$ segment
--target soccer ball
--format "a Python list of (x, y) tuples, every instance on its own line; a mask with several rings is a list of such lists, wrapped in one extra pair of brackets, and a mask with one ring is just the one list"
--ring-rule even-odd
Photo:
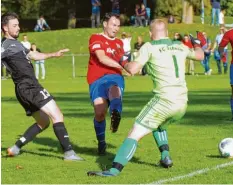
[(219, 151), (222, 157), (227, 157), (225, 158), (232, 157), (233, 157), (233, 138), (226, 138), (222, 140), (221, 141), (219, 144)]

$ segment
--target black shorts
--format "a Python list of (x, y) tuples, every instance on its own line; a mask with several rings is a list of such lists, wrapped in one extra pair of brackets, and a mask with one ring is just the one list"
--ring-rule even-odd
[(37, 111), (51, 100), (53, 99), (53, 96), (49, 94), (47, 90), (42, 87), (38, 82), (39, 81), (31, 80), (28, 79), (21, 82), (15, 86), (15, 90), (16, 96), (18, 100), (25, 110), (27, 116), (31, 116), (32, 114), (33, 113)]

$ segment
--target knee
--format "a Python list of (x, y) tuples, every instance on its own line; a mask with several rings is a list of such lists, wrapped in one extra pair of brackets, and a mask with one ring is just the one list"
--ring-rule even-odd
[(119, 87), (115, 85), (113, 86), (109, 89), (109, 99), (117, 98), (121, 97), (121, 91)]
[(50, 121), (47, 125), (46, 124), (44, 128), (41, 129), (45, 130), (49, 127), (50, 123)]
[(50, 123), (50, 121), (48, 117), (45, 118), (44, 118), (41, 120), (37, 121), (37, 123), (41, 128), (43, 130), (47, 129), (49, 127)]
[(64, 117), (62, 113), (59, 113), (55, 118), (54, 116), (53, 123), (61, 122), (64, 122)]
[(60, 122), (64, 122), (64, 117), (62, 113), (57, 114), (59, 113), (55, 114), (57, 115), (50, 115), (51, 121), (52, 119), (53, 124), (56, 123)]
[(103, 121), (105, 118), (105, 113), (103, 112), (96, 112), (95, 115), (95, 120), (99, 122)]

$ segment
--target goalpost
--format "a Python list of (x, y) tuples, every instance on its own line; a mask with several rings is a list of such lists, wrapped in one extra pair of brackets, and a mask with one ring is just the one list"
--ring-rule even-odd
[(76, 77), (75, 64), (76, 66), (75, 57), (82, 56), (89, 56), (89, 54), (88, 54), (82, 53), (84, 54), (66, 54), (62, 56), (71, 57), (72, 67), (72, 77), (75, 78)]

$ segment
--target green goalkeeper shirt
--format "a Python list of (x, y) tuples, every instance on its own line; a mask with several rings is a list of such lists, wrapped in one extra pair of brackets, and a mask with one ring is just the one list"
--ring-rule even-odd
[(179, 41), (174, 41), (168, 38), (164, 38), (159, 40), (154, 40), (150, 42), (145, 43), (141, 48), (138, 55), (134, 61), (146, 66), (146, 68), (148, 75), (150, 75), (153, 82), (153, 92), (157, 95), (163, 98), (170, 100), (187, 100), (187, 88), (185, 78), (185, 64), (186, 58), (195, 59), (195, 51), (192, 49), (190, 49)]

